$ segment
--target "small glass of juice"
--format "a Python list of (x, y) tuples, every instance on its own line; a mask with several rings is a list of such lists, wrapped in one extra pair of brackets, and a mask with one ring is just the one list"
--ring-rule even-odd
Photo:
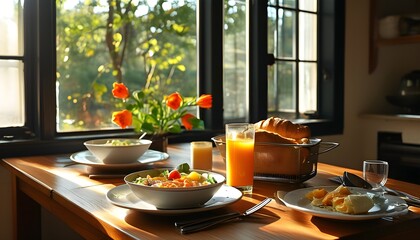
[(197, 141), (195, 142), (191, 142), (190, 147), (191, 145), (191, 158), (192, 168), (194, 169), (211, 171), (212, 169), (212, 148), (213, 150), (212, 142), (206, 141)]

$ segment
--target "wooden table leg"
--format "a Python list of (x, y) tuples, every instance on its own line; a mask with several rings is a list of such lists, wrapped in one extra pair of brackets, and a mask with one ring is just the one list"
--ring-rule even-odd
[(12, 189), (13, 199), (12, 203), (13, 223), (13, 231), (14, 239), (41, 239), (41, 208), (39, 204), (19, 189), (19, 181), (16, 176), (12, 176)]

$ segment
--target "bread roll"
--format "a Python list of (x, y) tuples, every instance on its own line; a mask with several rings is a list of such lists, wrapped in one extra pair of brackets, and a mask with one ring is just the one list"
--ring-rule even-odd
[(256, 133), (256, 142), (265, 142), (288, 143), (293, 144), (306, 143), (309, 141), (310, 135), (310, 131), (309, 127), (302, 125), (298, 124), (294, 124), (288, 120), (274, 117), (269, 118), (255, 123)]
[(282, 136), (276, 133), (269, 132), (264, 130), (256, 130), (255, 135), (255, 141), (258, 143), (271, 143), (290, 144), (297, 144), (298, 142), (294, 139), (282, 137)]

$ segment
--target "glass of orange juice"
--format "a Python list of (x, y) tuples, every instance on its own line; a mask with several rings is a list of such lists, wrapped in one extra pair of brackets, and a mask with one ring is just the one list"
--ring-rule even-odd
[(253, 187), (254, 167), (254, 149), (255, 129), (253, 124), (245, 123), (231, 123), (226, 125), (226, 184), (238, 188), (245, 194), (252, 194)]

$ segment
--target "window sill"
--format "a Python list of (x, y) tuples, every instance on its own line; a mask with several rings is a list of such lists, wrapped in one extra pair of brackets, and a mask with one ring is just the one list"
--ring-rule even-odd
[[(131, 132), (127, 132), (123, 133), (119, 132), (119, 133), (88, 135), (77, 135), (60, 136), (53, 140), (27, 139), (4, 141), (0, 141), (0, 158), (23, 156), (41, 155), (74, 153), (75, 152), (86, 150), (86, 147), (82, 144), (89, 139), (101, 138), (122, 137), (129, 137), (134, 138), (135, 134)], [(211, 141), (211, 137), (221, 134), (222, 131), (185, 131), (179, 134), (168, 135), (168, 139), (169, 143), (178, 143), (196, 141)]]
[(368, 119), (386, 120), (405, 121), (413, 121), (420, 122), (420, 115), (408, 114), (360, 114), (361, 118)]

